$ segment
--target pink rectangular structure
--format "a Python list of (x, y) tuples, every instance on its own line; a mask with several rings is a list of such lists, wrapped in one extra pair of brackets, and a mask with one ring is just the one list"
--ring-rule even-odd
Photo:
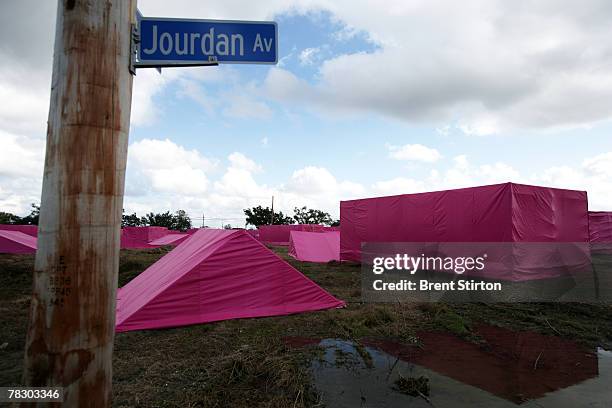
[(38, 231), (38, 226), (36, 225), (24, 225), (4, 224), (0, 224), (0, 230), (15, 231), (21, 232), (25, 234), (29, 235), (33, 237), (37, 237)]
[(37, 238), (18, 231), (0, 230), (0, 253), (23, 254), (35, 253), (37, 249)]
[(592, 251), (601, 253), (612, 254), (612, 212), (597, 211), (599, 212), (589, 212), (589, 230), (591, 249)]
[(171, 232), (165, 227), (148, 226), (146, 227), (124, 227), (121, 232), (121, 248), (126, 249), (139, 249), (152, 248), (149, 243), (162, 237), (169, 234)]
[[(535, 278), (530, 273), (530, 266), (552, 254), (544, 252), (558, 251), (553, 246), (528, 246), (519, 243), (580, 243), (563, 262), (583, 265), (591, 262), (586, 245), (588, 238), (587, 192), (508, 183), (500, 184), (443, 191), (344, 201), (340, 203), (341, 229), (341, 259), (359, 262), (361, 257), (361, 244), (365, 242), (459, 243), (517, 243), (517, 246), (504, 246), (512, 249), (512, 265), (520, 265), (520, 276), (515, 275), (516, 271), (504, 277), (511, 280), (523, 280)], [(546, 272), (542, 272), (537, 278), (546, 277)]]
[(291, 231), (290, 236), (289, 255), (300, 261), (324, 263), (340, 259), (340, 232), (336, 231), (322, 232)]
[(259, 239), (266, 244), (273, 245), (285, 246), (289, 245), (290, 233), (292, 231), (324, 232), (333, 230), (333, 228), (315, 224), (291, 224), (289, 225), (263, 225), (258, 227), (259, 235)]

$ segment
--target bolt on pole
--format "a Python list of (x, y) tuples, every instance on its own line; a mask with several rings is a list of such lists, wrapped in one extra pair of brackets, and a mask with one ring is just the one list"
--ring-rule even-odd
[(25, 353), (24, 381), (27, 386), (64, 386), (64, 406), (111, 406), (112, 363), (120, 233), (132, 90), (132, 77), (129, 71), (131, 24), (135, 19), (136, 0), (59, 0), (57, 17), (52, 82), (38, 239), (30, 314)]

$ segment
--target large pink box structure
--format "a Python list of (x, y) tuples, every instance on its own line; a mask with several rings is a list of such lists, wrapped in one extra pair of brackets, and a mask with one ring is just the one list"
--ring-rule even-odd
[(259, 235), (259, 240), (266, 244), (272, 245), (287, 246), (289, 245), (291, 231), (323, 232), (333, 231), (335, 227), (330, 227), (314, 224), (292, 224), (290, 225), (263, 225), (258, 227)]
[(297, 231), (290, 231), (290, 242), (288, 254), (299, 261), (324, 263), (339, 260), (340, 244), (340, 231), (317, 232)]
[[(367, 242), (386, 242), (437, 243), (436, 251), (444, 255), (460, 256), (454, 243), (475, 243), (470, 246), (474, 252), (497, 251), (496, 258), (498, 265), (492, 265), (481, 276), (494, 272), (495, 276), (490, 277), (516, 281), (536, 279), (562, 275), (572, 269), (585, 267), (590, 264), (587, 192), (509, 183), (443, 191), (342, 201), (340, 205), (341, 231), (341, 260), (360, 262), (361, 258), (361, 244)], [(507, 243), (496, 247), (494, 243)]]

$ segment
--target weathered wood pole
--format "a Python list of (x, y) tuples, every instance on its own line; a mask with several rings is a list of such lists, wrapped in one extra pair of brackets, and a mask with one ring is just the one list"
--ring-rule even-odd
[(64, 386), (65, 401), (62, 406), (109, 406), (111, 401), (112, 361), (121, 221), (132, 90), (132, 77), (129, 70), (131, 23), (135, 18), (135, 0), (58, 0), (52, 83), (38, 240), (29, 326), (26, 340), (24, 378), (27, 386)]

